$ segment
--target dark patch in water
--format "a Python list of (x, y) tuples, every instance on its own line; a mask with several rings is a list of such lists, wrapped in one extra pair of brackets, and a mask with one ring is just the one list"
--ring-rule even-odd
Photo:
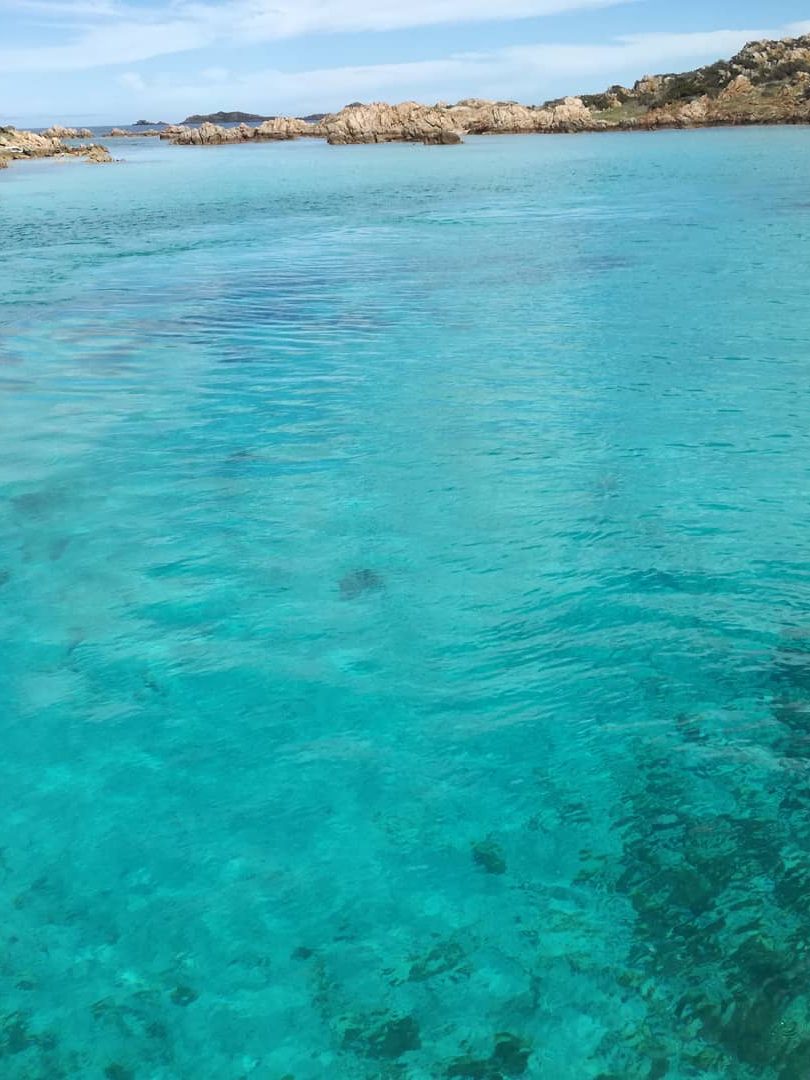
[(7, 1055), (12, 1056), (22, 1053), (32, 1047), (38, 1046), (40, 1041), (36, 1036), (31, 1034), (28, 1027), (29, 1021), (27, 1016), (19, 1011), (7, 1016), (0, 1027), (0, 1057)]
[(171, 992), (171, 999), (174, 1004), (185, 1007), (194, 1002), (198, 996), (194, 990), (186, 986), (178, 986)]
[[(809, 874), (804, 857), (810, 796), (805, 768), (773, 770), (768, 787), (758, 794), (752, 787), (744, 758), (739, 769), (709, 773), (706, 757), (695, 772), (678, 767), (677, 756), (639, 745), (636, 761), (638, 781), (625, 795), (622, 805), (623, 853), (617, 865), (616, 889), (630, 901), (636, 918), (628, 969), (619, 976), (620, 985), (644, 998), (646, 1019), (632, 1035), (606, 1036), (600, 1049), (614, 1067), (605, 1076), (628, 1075), (630, 1055), (643, 1046), (646, 1057), (657, 1062), (657, 1077), (675, 1075), (667, 1061), (676, 1039), (680, 1061), (697, 1074), (736, 1075), (741, 1067), (782, 1080), (805, 1080), (810, 1074), (810, 1030), (806, 991), (810, 961), (805, 952)], [(775, 744), (761, 748), (781, 761), (810, 761), (808, 746), (796, 737), (807, 729), (804, 717), (784, 714), (784, 700), (796, 694), (794, 657), (786, 664), (783, 648), (775, 657), (773, 683), (784, 697), (775, 703), (782, 730)], [(695, 785), (707, 776), (726, 787), (729, 810), (710, 814), (703, 799), (695, 798)], [(695, 733), (687, 718), (676, 724), (685, 746), (695, 746)], [(710, 732), (697, 729), (699, 747), (710, 741)], [(766, 881), (768, 889), (751, 886)]]
[(59, 500), (58, 496), (49, 491), (36, 491), (20, 494), (12, 499), (12, 503), (16, 511), (26, 517), (39, 518), (49, 512)]
[(500, 875), (506, 872), (507, 864), (500, 847), (491, 837), (485, 840), (472, 843), (471, 851), (473, 862), (490, 874)]
[(526, 1071), (532, 1051), (531, 1044), (508, 1031), (496, 1034), (494, 1050), (488, 1059), (476, 1058), (469, 1056), (457, 1058), (449, 1064), (445, 1071), (445, 1077), (474, 1080), (503, 1080), (507, 1077), (522, 1076)]
[(388, 1020), (366, 1032), (360, 1027), (353, 1026), (346, 1029), (344, 1036), (344, 1045), (360, 1051), (366, 1056), (374, 1058), (394, 1060), (406, 1053), (421, 1048), (421, 1041), (418, 1023), (411, 1015)]
[(134, 1080), (134, 1073), (126, 1067), (118, 1063), (114, 1062), (109, 1065), (105, 1068), (104, 1075), (108, 1080)]
[(70, 543), (70, 537), (62, 537), (53, 539), (49, 546), (49, 558), (53, 561), (58, 561), (66, 551)]
[(11, 578), (11, 572), (7, 570), (0, 569), (0, 588), (7, 584)]
[(352, 571), (344, 576), (339, 583), (340, 597), (345, 600), (352, 600), (367, 594), (380, 591), (384, 588), (384, 579), (373, 570), (365, 568)]
[(434, 946), (424, 957), (415, 959), (410, 969), (407, 981), (416, 982), (426, 981), (440, 975), (457, 972), (461, 969), (467, 956), (459, 943), (447, 942)]

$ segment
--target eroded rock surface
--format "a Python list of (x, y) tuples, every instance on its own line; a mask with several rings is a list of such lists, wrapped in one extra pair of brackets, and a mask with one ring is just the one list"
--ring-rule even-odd
[(154, 137), (162, 137), (164, 133), (164, 129), (158, 130), (149, 129), (134, 131), (118, 128), (112, 128), (104, 137), (117, 138), (131, 138)]
[(334, 145), (353, 143), (374, 143), (398, 141), (423, 142), (440, 142), (446, 136), (459, 135), (455, 121), (447, 107), (422, 105), (415, 102), (405, 102), (395, 105), (380, 103), (348, 106), (338, 113), (325, 117), (320, 126), (329, 144)]
[(92, 138), (93, 134), (91, 130), (87, 128), (74, 128), (64, 127), (60, 125), (53, 125), (42, 133), (44, 137), (54, 139), (69, 139)]
[(320, 126), (293, 118), (280, 117), (265, 121), (256, 128), (243, 123), (232, 127), (226, 127), (208, 122), (204, 122), (198, 127), (181, 127), (161, 133), (161, 137), (169, 136), (178, 145), (216, 145), (257, 141), (283, 141), (305, 136), (317, 136), (322, 134)]
[(70, 157), (81, 157), (92, 163), (104, 163), (112, 160), (107, 148), (97, 144), (74, 146), (68, 146), (59, 138), (3, 126), (0, 130), (0, 168), (6, 167), (14, 160), (37, 158)]
[(567, 97), (536, 106), (469, 98), (452, 105), (442, 103), (428, 105), (410, 101), (397, 104), (356, 102), (313, 123), (293, 118), (274, 118), (252, 128), (245, 123), (231, 129), (209, 123), (167, 134), (181, 145), (204, 145), (320, 135), (332, 145), (402, 141), (437, 145), (457, 143), (467, 134), (564, 133), (766, 123), (810, 123), (810, 35), (787, 40), (751, 42), (732, 58), (681, 74), (645, 75), (630, 88), (617, 85), (600, 94)]

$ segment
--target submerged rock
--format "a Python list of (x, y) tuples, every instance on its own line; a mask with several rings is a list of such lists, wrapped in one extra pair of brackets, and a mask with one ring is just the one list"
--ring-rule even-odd
[(346, 1047), (359, 1051), (368, 1057), (380, 1059), (396, 1060), (404, 1054), (419, 1049), (421, 1045), (420, 1031), (418, 1023), (412, 1015), (390, 1019), (369, 1030), (357, 1025), (351, 1025), (345, 1030), (343, 1042)]
[(523, 1075), (527, 1070), (532, 1051), (531, 1044), (517, 1036), (507, 1032), (496, 1034), (494, 1050), (488, 1058), (475, 1058), (468, 1056), (457, 1058), (448, 1065), (444, 1076), (460, 1080), (503, 1080), (507, 1077), (515, 1077)]
[(187, 1006), (197, 1000), (198, 994), (191, 988), (187, 986), (178, 986), (172, 992), (170, 996), (173, 1003), (179, 1006)]
[(454, 942), (445, 942), (435, 946), (424, 956), (414, 960), (410, 968), (407, 978), (409, 982), (423, 982), (444, 974), (457, 972), (465, 966), (466, 955), (462, 946)]
[(115, 1061), (105, 1068), (104, 1073), (106, 1080), (134, 1080), (134, 1073), (128, 1068)]
[(381, 591), (384, 587), (384, 579), (373, 570), (365, 568), (352, 571), (344, 576), (340, 581), (339, 586), (341, 598), (347, 600), (351, 600), (366, 594)]
[(500, 875), (506, 872), (507, 864), (500, 846), (491, 837), (485, 840), (474, 842), (471, 847), (471, 851), (473, 862), (490, 874)]

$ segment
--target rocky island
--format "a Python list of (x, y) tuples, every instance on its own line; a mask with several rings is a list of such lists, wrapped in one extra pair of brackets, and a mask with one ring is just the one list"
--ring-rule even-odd
[[(383, 103), (362, 104), (355, 102), (336, 113), (304, 119), (276, 117), (254, 126), (245, 118), (235, 127), (222, 127), (229, 117), (250, 118), (250, 114), (214, 114), (209, 117), (189, 117), (185, 124), (161, 133), (179, 145), (202, 145), (318, 137), (333, 145), (401, 141), (441, 145), (459, 143), (465, 134), (507, 134), (600, 131), (648, 131), (656, 129), (732, 125), (793, 124), (810, 123), (810, 34), (793, 39), (749, 42), (736, 56), (685, 73), (644, 76), (630, 88), (616, 85), (601, 93), (562, 98), (536, 106), (468, 98), (455, 104)], [(187, 126), (194, 120), (202, 120), (198, 127)]]
[(256, 124), (275, 118), (262, 115), (238, 111), (220, 111), (212, 114), (194, 114), (182, 121), (182, 125), (198, 125), (206, 122), (217, 124)]

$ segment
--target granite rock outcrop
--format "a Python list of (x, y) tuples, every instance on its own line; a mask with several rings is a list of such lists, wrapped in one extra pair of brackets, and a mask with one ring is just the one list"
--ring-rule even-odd
[(428, 106), (413, 102), (405, 102), (393, 105), (383, 103), (361, 104), (348, 106), (339, 112), (325, 117), (320, 126), (329, 145), (338, 145), (356, 143), (377, 143), (398, 141), (421, 142), (440, 142), (445, 136), (460, 135), (457, 125), (448, 108), (443, 106)]
[(155, 137), (162, 137), (164, 132), (160, 130), (147, 129), (135, 131), (118, 128), (113, 128), (103, 137), (114, 138), (132, 138)]
[(642, 76), (631, 88), (615, 85), (602, 93), (567, 97), (537, 106), (469, 98), (454, 104), (425, 105), (410, 101), (397, 104), (356, 102), (315, 122), (281, 117), (268, 120), (253, 128), (245, 124), (227, 128), (209, 123), (162, 134), (182, 145), (206, 145), (309, 136), (322, 137), (333, 145), (403, 141), (438, 145), (457, 143), (466, 135), (615, 131), (748, 124), (810, 123), (810, 35), (789, 39), (751, 42), (731, 58), (685, 73)]
[(77, 146), (70, 146), (64, 143), (62, 139), (43, 134), (6, 127), (0, 127), (0, 167), (7, 167), (12, 161), (39, 158), (72, 157), (82, 158), (93, 164), (110, 162), (112, 159), (106, 147), (96, 144), (88, 144)]
[(69, 139), (92, 138), (93, 134), (91, 130), (87, 128), (74, 128), (64, 127), (60, 125), (53, 125), (43, 132), (43, 137), (54, 139)]

